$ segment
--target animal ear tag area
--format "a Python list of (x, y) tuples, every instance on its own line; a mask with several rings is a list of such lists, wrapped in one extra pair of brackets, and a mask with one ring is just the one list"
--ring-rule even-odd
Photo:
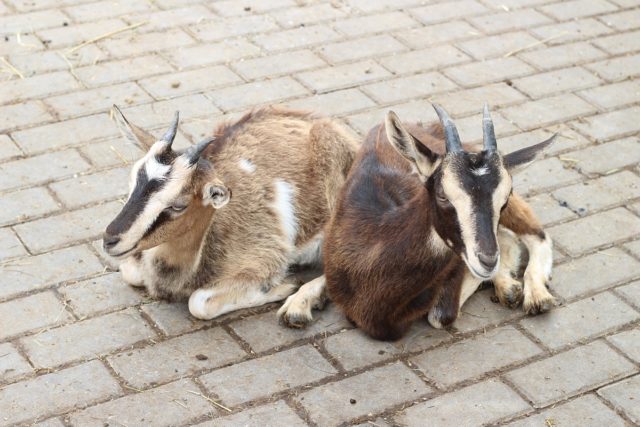
[(211, 183), (207, 183), (204, 187), (203, 192), (203, 205), (211, 204), (215, 209), (219, 209), (226, 205), (229, 201), (231, 197), (231, 190), (225, 186)]

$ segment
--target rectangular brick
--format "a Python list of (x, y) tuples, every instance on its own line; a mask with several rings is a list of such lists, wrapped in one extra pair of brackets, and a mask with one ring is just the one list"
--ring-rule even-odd
[(543, 70), (548, 70), (565, 66), (569, 66), (604, 58), (607, 56), (604, 52), (598, 49), (588, 42), (578, 42), (576, 43), (571, 43), (534, 50), (529, 50), (519, 53), (518, 57)]
[(625, 78), (640, 76), (640, 55), (633, 55), (629, 56), (625, 56), (587, 65), (587, 68), (591, 69), (599, 76), (610, 81), (617, 81), (627, 79)]
[(616, 55), (633, 52), (639, 50), (640, 50), (640, 31), (635, 31), (614, 35), (607, 37), (602, 37), (594, 40), (594, 44), (608, 53)]
[(312, 346), (308, 345), (237, 364), (217, 370), (199, 378), (209, 392), (219, 397), (225, 405), (234, 406), (250, 401), (270, 396), (270, 395), (320, 380), (337, 372)]
[(454, 324), (455, 330), (461, 332), (469, 332), (479, 330), (485, 330), (489, 328), (523, 316), (525, 314), (519, 310), (513, 310), (492, 301), (494, 294), (493, 288), (479, 291), (472, 295), (462, 308), (460, 314)]
[(437, 72), (429, 72), (385, 81), (368, 85), (363, 87), (363, 91), (379, 102), (383, 103), (400, 101), (413, 98), (421, 97), (457, 88), (455, 84)]
[(158, 99), (173, 97), (190, 93), (198, 92), (217, 87), (241, 82), (243, 80), (225, 66), (214, 66), (212, 67), (202, 68), (195, 70), (169, 74), (150, 78), (139, 81), (139, 84), (147, 91)]
[[(592, 297), (581, 300), (554, 310), (553, 316), (537, 316), (524, 319), (520, 323), (527, 331), (538, 339), (549, 348), (556, 349), (607, 333), (635, 320), (640, 316), (635, 310), (610, 293), (602, 293)], [(602, 307), (606, 307), (606, 311), (602, 311)]]
[(53, 118), (41, 101), (29, 101), (11, 105), (0, 106), (0, 132), (5, 132), (20, 127), (38, 124), (52, 120)]
[(466, 16), (476, 15), (488, 11), (488, 9), (480, 3), (474, 0), (463, 0), (457, 2), (453, 1), (424, 6), (412, 9), (410, 9), (411, 14), (415, 16), (424, 24), (429, 24), (456, 19)]
[(0, 344), (0, 383), (12, 380), (19, 377), (32, 372), (32, 367), (23, 357), (11, 343)]
[(554, 94), (558, 92), (571, 91), (596, 86), (602, 82), (601, 80), (583, 68), (579, 67), (572, 67), (522, 78), (513, 81), (514, 86), (535, 99)]
[(26, 76), (30, 76), (47, 72), (65, 70), (70, 69), (69, 62), (74, 67), (78, 67), (93, 64), (104, 58), (104, 54), (96, 45), (89, 45), (77, 51), (69, 53), (67, 49), (27, 52), (17, 52), (9, 56), (8, 60)]
[(331, 20), (343, 17), (346, 14), (335, 5), (327, 3), (302, 6), (301, 5), (280, 11), (276, 14), (274, 14), (274, 19), (284, 27), (296, 27), (327, 20)]
[(523, 129), (527, 130), (550, 124), (556, 122), (564, 121), (594, 112), (595, 108), (573, 94), (565, 94), (563, 95), (541, 99), (501, 110), (503, 115)]
[(447, 77), (464, 86), (474, 86), (507, 80), (525, 75), (532, 74), (534, 69), (522, 61), (514, 57), (499, 58), (466, 64), (448, 68), (442, 71)]
[(572, 41), (591, 39), (603, 35), (612, 33), (613, 30), (600, 22), (592, 18), (572, 20), (566, 22), (538, 27), (530, 30), (533, 34), (542, 39), (547, 40), (547, 44), (553, 45), (562, 44)]
[(122, 311), (78, 322), (46, 331), (36, 336), (23, 338), (20, 342), (33, 364), (37, 367), (48, 368), (75, 361), (91, 359), (106, 353), (130, 346), (140, 341), (152, 339), (156, 335), (135, 309), (127, 309)]
[(574, 183), (579, 181), (583, 178), (579, 173), (572, 169), (566, 167), (566, 165), (556, 158), (547, 158), (547, 159), (536, 161), (530, 166), (513, 176), (513, 189), (521, 194), (528, 194), (532, 192), (540, 192), (546, 189), (552, 188)]
[[(16, 226), (15, 230), (30, 250), (36, 253), (41, 253), (54, 247), (68, 244), (75, 241), (95, 238), (101, 234), (111, 218), (115, 217), (122, 208), (122, 203), (115, 201), (96, 206), (60, 214)], [(103, 218), (99, 221), (95, 218)]]
[(582, 346), (534, 363), (506, 374), (507, 378), (516, 385), (523, 394), (533, 402), (535, 407), (544, 407), (558, 400), (567, 398), (623, 377), (635, 372), (637, 368), (602, 342), (598, 341)]
[(640, 128), (640, 124), (637, 119), (640, 112), (640, 107), (635, 106), (626, 109), (598, 115), (574, 122), (573, 125), (579, 130), (597, 140), (601, 141), (636, 134)]
[(588, 101), (605, 109), (615, 108), (624, 106), (638, 102), (638, 95), (640, 92), (640, 80), (631, 80), (628, 81), (601, 86), (579, 92), (580, 96), (588, 100)]
[(8, 135), (0, 135), (0, 162), (5, 160), (14, 158), (23, 154), (22, 152), (9, 137)]
[(211, 369), (243, 358), (246, 354), (230, 336), (220, 328), (213, 328), (167, 340), (149, 347), (127, 351), (113, 356), (108, 357), (108, 362), (128, 383), (137, 388), (145, 388), (154, 384), (171, 380), (196, 373), (205, 369)]
[[(187, 332), (192, 332), (212, 325), (212, 321), (205, 321), (197, 319), (191, 315), (186, 304), (181, 302), (173, 303), (162, 301), (159, 301), (148, 304), (141, 305), (141, 310), (147, 315), (162, 332), (169, 336), (181, 335)], [(222, 318), (216, 318), (217, 322)], [(238, 312), (233, 313), (235, 316)]]
[(596, 426), (623, 427), (626, 425), (623, 419), (621, 418), (593, 395), (585, 395), (563, 404), (548, 409), (538, 414), (532, 414), (524, 419), (507, 424), (510, 427), (530, 427), (543, 426), (552, 420), (553, 424), (559, 426), (568, 425)]
[(199, 94), (193, 94), (169, 99), (161, 101), (128, 108), (123, 110), (123, 112), (129, 121), (145, 129), (154, 128), (159, 128), (158, 137), (169, 125), (170, 120), (175, 112), (179, 111), (181, 119), (187, 120), (191, 120), (197, 117), (215, 117), (220, 115), (221, 111), (215, 107), (212, 101), (203, 95)]
[(527, 202), (531, 207), (542, 224), (545, 225), (569, 219), (573, 219), (577, 217), (577, 215), (548, 194), (543, 193), (529, 198), (528, 197)]
[(63, 9), (65, 13), (73, 18), (75, 22), (85, 22), (120, 16), (142, 11), (152, 9), (152, 5), (144, 1), (137, 1), (115, 2), (111, 0), (105, 0), (84, 4), (67, 7)]
[[(553, 227), (548, 230), (557, 244), (569, 251), (569, 254), (576, 255), (594, 248), (639, 234), (640, 234), (640, 218), (632, 214), (627, 210), (623, 208), (617, 208), (612, 210), (596, 214), (586, 217), (564, 224)], [(593, 233), (592, 230), (598, 230), (598, 233)]]
[(215, 43), (199, 44), (195, 46), (178, 49), (167, 52), (167, 55), (171, 60), (180, 70), (191, 67), (221, 63), (226, 63), (237, 60), (254, 56), (260, 54), (260, 48), (244, 39), (232, 39)]
[(449, 426), (452, 420), (456, 420), (457, 425), (482, 425), (493, 424), (503, 418), (516, 415), (530, 409), (529, 405), (511, 389), (494, 378), (438, 397), (416, 405), (402, 412), (393, 418), (406, 427), (421, 426), (428, 420), (429, 425), (434, 427)]
[(74, 77), (69, 73), (65, 71), (60, 71), (21, 79), (5, 81), (0, 87), (0, 103), (4, 103), (28, 100), (34, 98), (38, 98), (71, 91), (80, 88), (80, 85)]
[(498, 83), (477, 88), (434, 96), (429, 100), (443, 106), (449, 114), (456, 116), (462, 116), (479, 112), (485, 102), (489, 104), (490, 108), (494, 109), (527, 100), (527, 98), (519, 92), (504, 83)]
[(68, 17), (60, 11), (55, 9), (21, 14), (15, 14), (4, 16), (0, 16), (0, 34), (14, 34), (17, 32), (26, 33), (30, 33), (37, 30), (54, 27), (60, 27), (69, 21)]
[(0, 298), (10, 297), (19, 293), (34, 290), (67, 280), (79, 279), (101, 271), (103, 267), (96, 256), (85, 247), (78, 246), (31, 257), (23, 262), (7, 263), (0, 266)]
[(62, 6), (72, 4), (88, 3), (92, 0), (40, 0), (36, 2), (32, 0), (9, 0), (8, 3), (10, 3), (13, 7), (19, 11), (29, 11)]
[(348, 4), (358, 9), (363, 12), (367, 13), (381, 11), (389, 9), (402, 8), (409, 6), (418, 5), (423, 2), (420, 0), (347, 0)]
[(418, 25), (418, 23), (402, 11), (398, 10), (380, 14), (356, 17), (340, 20), (334, 23), (334, 28), (346, 35), (352, 37), (380, 31), (382, 28), (386, 32), (414, 27)]
[(388, 72), (373, 61), (366, 61), (349, 64), (302, 73), (297, 75), (299, 80), (316, 91), (321, 92), (326, 92), (334, 90), (357, 86), (373, 80), (377, 80), (381, 78), (391, 76)]
[(104, 167), (124, 165), (130, 165), (143, 156), (143, 151), (123, 137), (122, 138), (112, 139), (100, 142), (94, 142), (79, 149), (92, 163), (95, 167)]
[(77, 45), (110, 32), (116, 31), (127, 26), (125, 22), (119, 19), (105, 19), (107, 20), (96, 21), (88, 23), (73, 25), (53, 29), (37, 31), (36, 34), (42, 40), (47, 40), (47, 46), (50, 48), (56, 48)]
[(587, 174), (607, 174), (616, 169), (635, 164), (640, 161), (640, 148), (635, 137), (631, 137), (598, 145), (571, 153), (570, 157), (576, 161), (576, 168)]
[(139, 304), (145, 299), (142, 293), (136, 290), (132, 287), (124, 283), (119, 273), (113, 273), (74, 283), (61, 287), (57, 290), (62, 294), (74, 313), (83, 318), (97, 314), (112, 311)]
[(405, 74), (433, 70), (460, 63), (471, 59), (459, 50), (450, 45), (445, 45), (419, 50), (415, 50), (405, 53), (398, 53), (378, 60), (384, 67), (398, 74)]
[(3, 421), (10, 423), (20, 423), (54, 412), (65, 412), (77, 406), (83, 406), (115, 396), (121, 393), (121, 388), (105, 367), (98, 360), (87, 363), (45, 375), (23, 382), (10, 385), (0, 389), (0, 412), (3, 416)]
[(232, 64), (232, 67), (244, 77), (250, 80), (264, 78), (271, 78), (278, 75), (289, 74), (300, 71), (327, 66), (326, 62), (309, 50), (301, 50), (252, 59), (245, 59)]
[(89, 87), (94, 87), (134, 80), (153, 75), (171, 72), (173, 69), (165, 60), (155, 55), (144, 56), (131, 58), (117, 61), (105, 62), (95, 65), (74, 69), (75, 74)]
[(627, 301), (634, 305), (636, 308), (640, 308), (640, 282), (636, 282), (620, 287), (616, 289), (617, 293), (623, 297)]
[(19, 187), (37, 185), (53, 179), (57, 179), (68, 176), (87, 170), (90, 166), (73, 150), (65, 150), (36, 156), (21, 160), (17, 160), (4, 163), (0, 169), (0, 189), (4, 190)]
[(477, 37), (481, 34), (473, 27), (463, 21), (454, 21), (412, 29), (401, 31), (393, 35), (398, 38), (413, 48), (419, 48), (465, 39)]
[(94, 140), (101, 139), (117, 135), (119, 134), (117, 127), (107, 114), (99, 114), (80, 118), (62, 121), (25, 130), (22, 130), (12, 133), (13, 138), (26, 153), (31, 154), (62, 147), (69, 145), (76, 145)]
[(158, 51), (160, 46), (164, 50), (174, 51), (182, 47), (195, 44), (194, 39), (181, 29), (171, 29), (159, 32), (153, 32), (138, 34), (123, 33), (119, 38), (107, 39), (99, 43), (100, 47), (104, 48), (112, 57), (117, 58), (135, 56)]
[(68, 118), (108, 111), (115, 104), (121, 106), (130, 106), (152, 101), (152, 98), (136, 84), (131, 82), (74, 92), (66, 95), (61, 95), (53, 97), (47, 99), (47, 103), (53, 107), (62, 118)]
[[(469, 143), (477, 142), (482, 140), (482, 115), (480, 111), (481, 105), (477, 105), (478, 109), (478, 113), (474, 115), (465, 117), (465, 118), (456, 120), (456, 124), (462, 141)], [(502, 114), (494, 111), (491, 114), (495, 127), (495, 131), (498, 138), (501, 138), (519, 131), (514, 125), (504, 118)]]
[(323, 46), (320, 50), (323, 56), (333, 63), (337, 63), (362, 59), (372, 57), (377, 57), (397, 52), (401, 52), (407, 50), (405, 46), (389, 35), (383, 34), (357, 39), (351, 39), (347, 41), (330, 44)]
[(508, 54), (532, 45), (538, 41), (528, 33), (523, 31), (519, 31), (481, 38), (476, 38), (472, 40), (458, 43), (458, 46), (464, 51), (479, 60), (491, 58)]
[(14, 232), (9, 228), (0, 228), (0, 262), (10, 259), (24, 256), (28, 255), (28, 253)]
[(599, 17), (599, 19), (607, 25), (616, 29), (616, 30), (623, 31), (634, 29), (640, 27), (640, 9), (635, 9), (611, 14)]
[(307, 423), (303, 422), (296, 414), (284, 401), (279, 401), (274, 403), (270, 403), (263, 406), (249, 408), (238, 413), (223, 417), (199, 424), (194, 427), (223, 427), (252, 426), (255, 422), (265, 426), (275, 426), (280, 425), (290, 427), (306, 427)]
[[(549, 156), (577, 149), (592, 144), (587, 138), (577, 133), (565, 124), (560, 124), (517, 134), (504, 138), (499, 141), (499, 148), (506, 153), (533, 145), (543, 141), (551, 137), (554, 133), (558, 134), (554, 142), (549, 148), (545, 150), (545, 155)], [(562, 156), (561, 161), (566, 162), (565, 156)], [(571, 154), (567, 156), (571, 159)]]
[(145, 31), (154, 31), (165, 30), (176, 26), (190, 27), (205, 20), (213, 19), (216, 15), (203, 5), (193, 5), (184, 7), (165, 10), (153, 11), (149, 10), (135, 15), (123, 17), (130, 24), (148, 21), (142, 28)]
[(65, 307), (55, 296), (53, 292), (47, 291), (0, 304), (0, 339), (6, 339), (26, 332), (45, 328), (57, 325), (72, 320), (71, 315), (66, 311)]
[(325, 25), (313, 25), (261, 35), (257, 35), (253, 37), (254, 42), (269, 51), (274, 51), (286, 49), (291, 49), (310, 46), (324, 43), (341, 38), (340, 34), (329, 27)]
[(211, 4), (212, 9), (222, 16), (234, 16), (243, 15), (250, 11), (256, 13), (261, 13), (270, 11), (276, 9), (280, 9), (285, 7), (296, 6), (294, 0), (270, 0), (268, 3), (260, 0), (247, 0), (240, 2), (233, 0), (223, 0)]
[(285, 104), (290, 108), (312, 111), (329, 116), (334, 115), (339, 115), (375, 106), (375, 102), (358, 90), (356, 89), (344, 89), (346, 90), (335, 91), (289, 102)]
[(633, 329), (608, 337), (607, 340), (637, 363), (640, 363), (640, 329)]
[(0, 211), (0, 225), (6, 225), (27, 220), (31, 218), (48, 214), (59, 209), (58, 203), (49, 195), (45, 188), (38, 187), (10, 193), (6, 193), (0, 196), (0, 204), (3, 208)]
[(0, 44), (0, 55), (4, 56), (8, 56), (21, 53), (24, 53), (25, 47), (27, 47), (31, 50), (36, 51), (45, 49), (44, 45), (38, 38), (31, 34), (25, 35), (17, 33), (3, 36), (4, 42)]
[[(311, 420), (320, 425), (337, 425), (354, 418), (376, 412), (382, 412), (387, 408), (406, 401), (414, 400), (431, 391), (412, 371), (399, 362), (389, 365), (374, 369), (352, 377), (317, 387), (309, 391), (299, 394), (295, 398), (307, 411), (310, 415)], [(355, 404), (350, 403), (350, 400), (356, 400)], [(385, 387), (379, 387), (383, 382)]]
[(235, 110), (256, 106), (260, 104), (269, 103), (280, 101), (285, 99), (308, 94), (308, 91), (301, 85), (289, 77), (283, 77), (270, 80), (260, 81), (246, 84), (238, 86), (228, 87), (216, 90), (206, 95), (215, 102), (217, 106), (226, 111)]
[(278, 26), (269, 15), (253, 15), (234, 18), (226, 18), (222, 20), (211, 20), (198, 24), (190, 26), (190, 31), (198, 39), (202, 41), (216, 41), (238, 36), (264, 32), (272, 30), (278, 29)]
[(472, 24), (488, 34), (524, 29), (534, 26), (551, 23), (553, 21), (544, 15), (532, 9), (519, 9), (517, 10), (509, 10), (494, 14), (480, 16), (469, 19)]
[(78, 176), (51, 184), (51, 188), (56, 194), (59, 199), (69, 208), (77, 208), (84, 205), (95, 202), (103, 201), (108, 199), (121, 198), (128, 193), (127, 185), (130, 175), (129, 168), (117, 168), (89, 175)]
[(597, 391), (599, 395), (608, 401), (635, 423), (640, 423), (640, 409), (637, 402), (640, 398), (640, 374), (627, 379), (616, 384), (611, 385)]
[(571, 0), (540, 7), (541, 10), (546, 13), (561, 21), (595, 15), (613, 11), (614, 11), (618, 8), (605, 0)]

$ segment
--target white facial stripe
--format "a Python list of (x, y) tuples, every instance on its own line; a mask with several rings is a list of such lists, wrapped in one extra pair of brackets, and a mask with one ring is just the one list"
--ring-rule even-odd
[(158, 180), (162, 180), (166, 179), (166, 175), (172, 166), (166, 165), (161, 163), (156, 160), (155, 156), (148, 159), (145, 164), (145, 171), (149, 180), (155, 179)]
[(297, 231), (298, 227), (297, 220), (295, 213), (294, 204), (295, 191), (292, 185), (285, 181), (278, 179), (274, 180), (275, 198), (273, 207), (280, 220), (281, 226), (287, 240), (294, 246), (297, 235)]
[(485, 175), (489, 173), (489, 171), (488, 167), (485, 166), (475, 169), (472, 170), (472, 173), (477, 176), (481, 176)]
[(256, 171), (256, 167), (250, 160), (242, 158), (239, 162), (239, 167), (244, 171), (250, 174)]

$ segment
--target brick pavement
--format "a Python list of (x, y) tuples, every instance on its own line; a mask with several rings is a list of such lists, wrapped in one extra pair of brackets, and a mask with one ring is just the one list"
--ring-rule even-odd
[[(317, 0), (131, 0), (0, 0), (0, 285), (0, 425), (33, 424), (52, 426), (221, 425), (408, 425), (624, 426), (640, 423), (640, 140), (640, 1), (636, 0)], [(483, 100), (491, 103), (502, 150), (511, 152), (559, 130), (561, 137), (547, 157), (515, 178), (515, 188), (528, 197), (556, 241), (553, 292), (563, 304), (550, 314), (531, 319), (490, 302), (491, 290), (477, 292), (451, 330), (437, 331), (420, 322), (400, 343), (375, 343), (356, 331), (330, 305), (307, 330), (286, 330), (275, 323), (275, 304), (205, 322), (190, 318), (185, 305), (151, 301), (145, 294), (124, 285), (100, 250), (99, 234), (123, 201), (127, 170), (141, 152), (121, 139), (109, 117), (110, 105), (117, 102), (132, 121), (157, 132), (178, 108), (184, 119), (176, 144), (182, 147), (202, 137), (217, 122), (259, 104), (279, 103), (338, 116), (357, 133), (365, 133), (391, 107), (407, 120), (434, 120), (428, 101), (440, 102), (455, 116), (464, 140), (481, 139), (479, 113)], [(75, 48), (82, 43), (128, 27), (132, 28)]]

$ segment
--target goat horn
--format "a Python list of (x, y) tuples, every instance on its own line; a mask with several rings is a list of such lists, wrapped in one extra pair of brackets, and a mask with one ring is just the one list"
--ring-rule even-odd
[(491, 152), (497, 150), (497, 146), (495, 134), (494, 127), (489, 111), (488, 104), (485, 102), (483, 110), (483, 120), (482, 118), (483, 126), (483, 134), (484, 150)]
[(444, 129), (446, 148), (446, 152), (457, 152), (462, 151), (462, 147), (459, 135), (456, 127), (449, 115), (437, 104), (432, 104)]
[(217, 139), (214, 137), (204, 139), (195, 145), (188, 148), (184, 154), (188, 161), (192, 165), (197, 163), (202, 153), (210, 144)]
[(173, 121), (170, 127), (167, 131), (162, 138), (162, 142), (163, 141), (167, 144), (168, 148), (170, 148), (175, 138), (177, 131), (179, 120), (179, 112), (177, 111), (176, 110)]

